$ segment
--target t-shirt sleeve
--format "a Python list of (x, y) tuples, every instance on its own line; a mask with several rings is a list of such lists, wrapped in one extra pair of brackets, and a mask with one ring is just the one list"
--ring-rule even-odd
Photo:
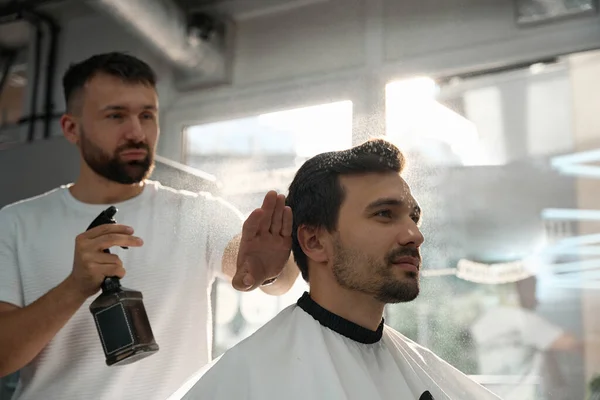
[(241, 233), (244, 218), (241, 212), (231, 204), (225, 200), (207, 193), (201, 193), (206, 201), (206, 207), (208, 227), (207, 256), (208, 267), (211, 278), (217, 276), (225, 279), (222, 269), (222, 258), (226, 247), (233, 238)]
[(0, 302), (5, 302), (13, 304), (19, 307), (24, 307), (24, 302), (22, 284), (18, 261), (16, 243), (16, 225), (14, 219), (11, 214), (5, 207), (0, 210)]
[(550, 322), (533, 312), (526, 312), (521, 319), (521, 327), (523, 340), (528, 344), (540, 350), (547, 350), (552, 344), (556, 340), (562, 335), (564, 334), (564, 330), (558, 326)]

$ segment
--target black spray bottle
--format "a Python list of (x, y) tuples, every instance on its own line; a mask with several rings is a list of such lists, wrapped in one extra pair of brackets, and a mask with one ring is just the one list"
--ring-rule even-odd
[[(102, 285), (102, 292), (92, 303), (89, 307), (95, 322), (106, 358), (106, 364), (109, 366), (130, 364), (153, 354), (158, 351), (159, 347), (155, 340), (143, 302), (142, 292), (122, 287), (118, 277), (106, 277)], [(112, 224), (116, 223), (114, 216), (118, 210), (112, 205), (100, 214), (89, 226), (88, 230), (103, 224)], [(103, 252), (110, 253), (107, 248)]]

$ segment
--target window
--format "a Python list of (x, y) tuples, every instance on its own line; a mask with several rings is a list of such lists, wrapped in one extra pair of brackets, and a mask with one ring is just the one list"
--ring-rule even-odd
[(570, 87), (568, 69), (560, 63), (555, 65), (536, 64), (529, 68), (473, 78), (450, 78), (437, 83), (431, 79), (424, 77), (392, 82), (386, 86), (386, 119), (388, 135), (405, 149), (425, 163), (439, 165), (500, 165), (532, 157), (541, 157), (573, 149)]
[(264, 114), (252, 117), (188, 127), (187, 132), (187, 164), (215, 175), (222, 183), (224, 196), (244, 212), (248, 212), (260, 205), (265, 193), (269, 190), (274, 189), (285, 193), (298, 167), (307, 159), (321, 152), (344, 149), (350, 147), (352, 142), (352, 103), (348, 101)]
[[(246, 214), (261, 205), (266, 192), (273, 189), (285, 194), (297, 170), (305, 160), (321, 152), (346, 149), (352, 145), (352, 103), (348, 101), (327, 104), (271, 113), (245, 118), (187, 127), (186, 132), (187, 164), (216, 176), (222, 184), (222, 195)], [(248, 293), (240, 293), (223, 282), (217, 282), (214, 348), (213, 356), (217, 356), (251, 334), (287, 306), (295, 302), (308, 287), (300, 276), (293, 289), (281, 298), (270, 296), (258, 290)]]
[(581, 397), (583, 361), (575, 351), (559, 353), (551, 349), (552, 341), (564, 334), (578, 334), (582, 329), (582, 294), (576, 282), (577, 263), (555, 264), (561, 261), (575, 261), (580, 255), (572, 248), (558, 248), (556, 244), (574, 231), (549, 227), (548, 223), (582, 213), (561, 208), (577, 208), (576, 181), (571, 177), (557, 172), (558, 167), (574, 172), (582, 161), (571, 156), (556, 157), (573, 151), (571, 78), (568, 63), (557, 62), (473, 77), (450, 77), (436, 81), (423, 76), (389, 83), (386, 87), (386, 123), (388, 137), (406, 153), (408, 160), (407, 180), (424, 211), (423, 233), (427, 239), (423, 247), (424, 268), (420, 296), (412, 303), (386, 307), (386, 320), (390, 325), (482, 383), (503, 398), (520, 400), (572, 398)]
[(389, 83), (386, 87), (386, 117), (387, 135), (401, 146), (404, 151), (410, 154), (413, 158), (417, 157), (428, 163), (452, 165), (479, 165), (485, 162), (481, 154), (479, 133), (474, 123), (437, 100), (438, 88), (433, 80), (428, 78), (415, 78), (407, 80)]

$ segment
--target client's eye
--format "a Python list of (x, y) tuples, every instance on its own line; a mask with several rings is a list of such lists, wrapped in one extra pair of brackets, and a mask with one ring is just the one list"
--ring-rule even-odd
[(380, 210), (375, 213), (375, 216), (379, 217), (388, 218), (392, 218), (392, 211), (388, 209), (384, 210)]
[(421, 219), (420, 215), (414, 215), (410, 217), (412, 218), (412, 219), (418, 227), (421, 225)]

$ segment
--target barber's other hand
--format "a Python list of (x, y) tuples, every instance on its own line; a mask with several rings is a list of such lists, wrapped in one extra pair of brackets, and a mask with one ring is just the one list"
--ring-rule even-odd
[(237, 269), (231, 285), (238, 290), (247, 291), (254, 290), (267, 280), (279, 276), (290, 257), (292, 238), (292, 209), (285, 205), (285, 195), (270, 190), (266, 195), (261, 208), (255, 209), (244, 222), (237, 260)]
[(109, 249), (114, 246), (138, 247), (143, 245), (143, 240), (133, 235), (133, 228), (119, 224), (106, 224), (94, 228), (81, 234), (76, 237), (73, 267), (72, 271), (68, 278), (83, 295), (88, 297), (98, 292), (105, 277), (114, 276), (123, 278), (125, 274), (122, 262), (117, 255), (103, 252), (104, 249)]

